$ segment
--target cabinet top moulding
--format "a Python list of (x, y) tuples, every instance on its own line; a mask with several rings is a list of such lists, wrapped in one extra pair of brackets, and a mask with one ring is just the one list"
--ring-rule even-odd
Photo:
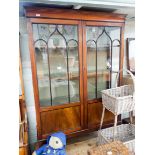
[(125, 20), (126, 15), (124, 14), (119, 14), (103, 12), (85, 11), (78, 10), (60, 9), (51, 8), (37, 7), (25, 7), (25, 13), (26, 17), (33, 18), (47, 18), (64, 19), (80, 20), (93, 21), (98, 21), (115, 22), (124, 22)]

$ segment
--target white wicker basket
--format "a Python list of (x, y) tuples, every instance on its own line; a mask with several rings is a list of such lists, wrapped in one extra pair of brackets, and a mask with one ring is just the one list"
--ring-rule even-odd
[[(130, 115), (134, 108), (135, 104), (134, 91), (134, 85), (125, 85), (123, 86), (117, 87), (117, 82), (119, 75), (120, 72), (124, 71), (124, 70), (120, 70), (117, 75), (116, 78), (116, 88), (109, 89), (105, 90), (102, 91), (102, 97), (103, 109), (101, 121), (100, 125), (100, 129), (98, 132), (98, 144), (102, 144), (116, 140), (122, 141), (129, 149), (130, 151), (134, 151), (135, 132), (134, 125), (130, 124), (124, 124), (117, 126), (117, 119), (118, 115), (126, 112), (130, 112)], [(105, 109), (107, 109), (112, 112), (115, 116), (114, 127), (106, 128), (107, 129), (102, 129), (102, 126), (104, 117)], [(134, 84), (134, 76), (129, 70), (125, 70), (126, 71), (130, 74), (133, 80), (133, 84)], [(130, 117), (131, 123), (132, 121), (132, 117)]]
[[(107, 109), (116, 115), (118, 115), (124, 113), (133, 111), (135, 106), (134, 88), (134, 86), (132, 85), (126, 85), (118, 87), (117, 86), (117, 82), (119, 75), (119, 74), (122, 70), (119, 71), (116, 78), (116, 88), (113, 88), (105, 90), (102, 91), (102, 101), (106, 109)], [(128, 70), (126, 70), (131, 76), (133, 80), (133, 84), (134, 82), (134, 75)]]
[(115, 131), (116, 129), (116, 134), (114, 135), (113, 134), (114, 127), (112, 127), (101, 130), (98, 131), (98, 144), (104, 144), (112, 142), (114, 137), (112, 137), (115, 136), (115, 140), (121, 141), (127, 146), (130, 151), (134, 151), (135, 149), (135, 126), (132, 124), (123, 124), (121, 125), (116, 126)]

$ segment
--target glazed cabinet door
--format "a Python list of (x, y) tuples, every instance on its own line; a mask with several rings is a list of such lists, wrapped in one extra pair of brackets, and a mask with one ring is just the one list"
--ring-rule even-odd
[[(96, 22), (85, 22), (84, 37), (84, 45), (85, 49), (84, 56), (85, 60), (84, 67), (85, 65), (84, 80), (84, 84), (86, 89), (84, 90), (85, 102), (85, 108), (86, 106), (85, 112), (87, 115), (85, 120), (85, 124), (87, 124), (87, 128), (91, 128), (99, 125), (101, 117), (102, 111), (102, 96), (101, 91), (109, 88), (114, 87), (116, 75), (120, 67), (120, 52), (121, 46), (120, 42), (121, 32), (121, 27), (119, 26), (112, 25), (112, 23), (111, 22), (108, 26), (108, 23)], [(104, 125), (107, 125), (114, 122), (113, 121), (114, 117), (110, 112), (106, 111), (104, 121)]]
[(46, 19), (31, 19), (30, 26), (31, 26), (31, 30), (30, 34), (33, 45), (31, 45), (31, 59), (33, 63), (32, 68), (34, 76), (33, 77), (33, 81), (36, 105), (37, 116), (37, 120), (38, 136), (40, 139), (47, 136), (52, 132), (58, 131), (60, 130), (66, 133), (75, 132), (73, 131), (81, 130), (83, 126), (83, 96), (82, 63), (82, 32), (80, 22), (78, 21)]

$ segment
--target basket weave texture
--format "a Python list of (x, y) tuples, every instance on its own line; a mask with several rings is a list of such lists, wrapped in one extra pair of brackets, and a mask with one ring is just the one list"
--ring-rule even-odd
[[(98, 144), (102, 144), (109, 143), (113, 141), (120, 141), (124, 143), (129, 149), (129, 150), (134, 152), (135, 148), (134, 143), (135, 145), (135, 126), (132, 124), (125, 124), (119, 125), (117, 127), (117, 118), (119, 114), (124, 114), (122, 113), (130, 112), (134, 111), (135, 105), (135, 100), (134, 89), (135, 79), (133, 74), (128, 70), (120, 70), (117, 75), (116, 78), (116, 87), (114, 88), (109, 89), (105, 90), (102, 91), (102, 97), (103, 109), (101, 121), (100, 125), (100, 129), (98, 132)], [(112, 112), (115, 116), (114, 127), (106, 128), (107, 129), (102, 129), (102, 127), (104, 116), (105, 109), (107, 109)], [(117, 86), (117, 82), (119, 75), (120, 71), (121, 72), (124, 71), (125, 71), (129, 73), (132, 78), (133, 82), (133, 85), (126, 85), (118, 87)], [(131, 119), (131, 123), (132, 123), (132, 117), (130, 117)]]
[(124, 143), (129, 149), (130, 151), (134, 151), (135, 150), (134, 146), (135, 132), (135, 126), (132, 124), (124, 124), (116, 126), (115, 135), (113, 135), (113, 133), (114, 127), (112, 127), (101, 130), (98, 131), (98, 138), (99, 138), (98, 140), (99, 144), (106, 144), (108, 142), (112, 142), (115, 137), (116, 142), (117, 141), (120, 141)]
[(133, 111), (135, 107), (134, 89), (134, 86), (132, 85), (126, 85), (122, 86), (110, 89), (104, 90), (102, 92), (102, 100), (103, 104), (106, 108), (107, 109), (116, 115), (116, 114), (118, 115), (124, 113)]
[(108, 144), (104, 144), (96, 147), (89, 150), (88, 154), (91, 155), (107, 155), (107, 152), (110, 151), (112, 152), (112, 155), (119, 155), (117, 154), (122, 155), (129, 155), (129, 151), (127, 147), (121, 142), (120, 141), (116, 141)]

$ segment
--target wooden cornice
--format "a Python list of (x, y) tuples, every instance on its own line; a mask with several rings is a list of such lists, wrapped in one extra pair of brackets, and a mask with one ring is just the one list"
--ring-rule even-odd
[(25, 7), (25, 16), (31, 18), (46, 18), (63, 19), (79, 20), (92, 21), (99, 21), (116, 22), (124, 22), (125, 20), (126, 15), (124, 14), (119, 14), (103, 12), (85, 11), (78, 10), (66, 9), (57, 9), (53, 8), (35, 7)]

